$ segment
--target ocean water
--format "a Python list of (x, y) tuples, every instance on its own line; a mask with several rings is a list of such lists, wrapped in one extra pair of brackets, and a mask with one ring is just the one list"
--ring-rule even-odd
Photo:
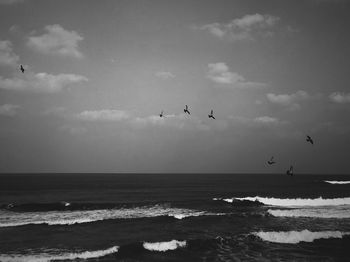
[(290, 177), (285, 175), (251, 174), (1, 174), (0, 179), (0, 261), (191, 261), (350, 261), (350, 176), (342, 175), (297, 175)]

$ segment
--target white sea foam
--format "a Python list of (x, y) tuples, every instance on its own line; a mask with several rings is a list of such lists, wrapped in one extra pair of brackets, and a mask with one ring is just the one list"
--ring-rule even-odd
[(69, 260), (84, 259), (97, 258), (105, 256), (114, 253), (118, 252), (119, 246), (115, 246), (104, 250), (90, 251), (86, 251), (78, 253), (74, 253), (64, 252), (57, 250), (47, 250), (40, 253), (33, 253), (28, 255), (18, 254), (0, 254), (0, 261), (5, 262), (45, 262), (54, 261)]
[(223, 215), (209, 212), (188, 209), (174, 208), (158, 205), (157, 206), (116, 209), (90, 210), (60, 211), (38, 212), (17, 212), (0, 210), (0, 227), (23, 226), (21, 225), (36, 224), (61, 225), (68, 225), (93, 222), (98, 221), (112, 219), (122, 219), (143, 218), (165, 216), (170, 216), (179, 219), (195, 216), (214, 215)]
[(346, 205), (350, 205), (350, 197), (342, 198), (337, 198), (325, 199), (321, 197), (313, 199), (307, 198), (309, 199), (299, 198), (292, 199), (286, 198), (277, 198), (261, 197), (257, 196), (255, 197), (232, 198), (225, 199), (221, 199), (221, 200), (232, 203), (235, 200), (239, 200), (258, 201), (266, 205), (277, 206), (295, 207), (300, 206), (331, 206)]
[(324, 208), (322, 207), (316, 208), (312, 207), (306, 208), (281, 209), (270, 209), (269, 208), (268, 213), (276, 217), (297, 217), (320, 218), (335, 218), (339, 219), (350, 218), (350, 211), (349, 206), (337, 206), (333, 207), (328, 207)]
[(148, 242), (144, 242), (143, 245), (144, 248), (151, 251), (160, 251), (164, 252), (170, 250), (174, 250), (180, 247), (185, 247), (187, 243), (185, 242), (187, 241), (170, 240), (172, 241), (164, 242), (158, 242), (152, 243)]
[(312, 231), (306, 230), (302, 230), (304, 231), (293, 231), (277, 232), (271, 231), (273, 232), (266, 232), (262, 231), (253, 233), (255, 235), (266, 241), (277, 243), (284, 243), (295, 244), (301, 242), (312, 242), (317, 239), (318, 239), (341, 238), (346, 235), (350, 235), (350, 232), (332, 231), (310, 232)]
[(332, 184), (350, 184), (350, 181), (329, 181), (325, 180), (324, 182)]

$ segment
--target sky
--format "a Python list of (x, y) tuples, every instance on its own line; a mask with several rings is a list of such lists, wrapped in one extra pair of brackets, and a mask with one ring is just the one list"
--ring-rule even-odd
[[(208, 173), (283, 173), (293, 164), (295, 173), (338, 174), (349, 174), (350, 130), (350, 90), (349, 86), (350, 66), (350, 0), (303, 0), (299, 1), (263, 0), (98, 0), (0, 0), (0, 172), (91, 172), (170, 173), (185, 172)], [(277, 164), (269, 166), (265, 163), (273, 156)], [(314, 139), (314, 146), (306, 141), (306, 134)], [(184, 113), (185, 104), (189, 106), (190, 115)], [(213, 109), (215, 120), (207, 117)], [(19, 69), (21, 63), (26, 70), (23, 74)]]

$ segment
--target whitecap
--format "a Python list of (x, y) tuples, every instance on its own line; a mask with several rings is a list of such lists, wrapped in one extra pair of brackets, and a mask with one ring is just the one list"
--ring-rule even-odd
[(87, 251), (76, 253), (64, 252), (57, 250), (47, 250), (40, 253), (35, 253), (26, 255), (20, 254), (0, 254), (0, 261), (5, 262), (44, 262), (65, 260), (88, 259), (93, 258), (97, 258), (112, 254), (118, 252), (119, 246), (114, 246), (105, 250)]
[(317, 239), (318, 239), (341, 238), (346, 235), (350, 235), (350, 232), (332, 231), (310, 232), (312, 231), (307, 230), (304, 230), (300, 231), (289, 231), (273, 232), (275, 231), (267, 232), (262, 231), (258, 232), (254, 232), (253, 234), (268, 242), (281, 243), (295, 244), (301, 242), (312, 242)]
[(164, 242), (153, 242), (155, 243), (148, 242), (144, 242), (143, 245), (144, 248), (151, 251), (159, 251), (164, 252), (170, 250), (174, 250), (180, 247), (184, 247), (187, 245), (186, 241), (170, 240), (172, 241)]

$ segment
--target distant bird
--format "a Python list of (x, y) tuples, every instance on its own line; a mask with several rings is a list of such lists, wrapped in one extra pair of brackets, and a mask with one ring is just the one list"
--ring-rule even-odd
[(289, 169), (289, 170), (286, 171), (286, 174), (290, 176), (293, 176), (293, 166), (291, 165)]
[(184, 111), (186, 113), (190, 115), (190, 113), (188, 109), (188, 105), (186, 105)]
[(306, 141), (309, 142), (313, 145), (314, 143), (312, 138), (308, 135), (307, 136)]
[(163, 117), (163, 112), (162, 110), (159, 116), (162, 117)]
[(270, 165), (277, 163), (272, 159), (274, 159), (273, 155), (270, 160), (266, 162)]
[(20, 65), (20, 69), (23, 74), (25, 70), (23, 66), (23, 65)]
[(211, 110), (211, 113), (207, 116), (210, 118), (215, 119), (215, 117), (213, 115), (213, 110)]

